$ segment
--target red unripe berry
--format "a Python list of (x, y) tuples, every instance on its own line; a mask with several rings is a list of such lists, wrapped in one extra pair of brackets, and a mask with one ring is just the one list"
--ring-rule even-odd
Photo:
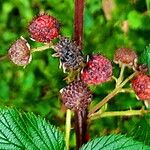
[(112, 65), (110, 60), (109, 60), (105, 57), (99, 54), (94, 54), (96, 55), (93, 55), (87, 63), (81, 74), (81, 79), (87, 84), (100, 84), (102, 83), (110, 80), (112, 75)]
[(118, 48), (115, 53), (114, 58), (114, 62), (120, 65), (123, 64), (128, 65), (126, 66), (131, 67), (136, 68), (137, 64), (137, 57), (136, 53), (132, 50), (128, 48)]
[(11, 61), (15, 64), (19, 66), (25, 66), (31, 62), (32, 57), (30, 51), (30, 47), (27, 41), (22, 37), (21, 38), (17, 40), (17, 41), (13, 43), (8, 52), (9, 57)]
[(57, 38), (59, 35), (59, 22), (53, 17), (49, 15), (45, 14), (42, 14), (38, 16), (33, 19), (28, 28), (31, 38), (35, 40), (36, 41), (45, 43), (49, 43), (52, 39)]
[(132, 87), (135, 92), (137, 96), (140, 100), (150, 100), (150, 76), (142, 73), (139, 73), (132, 81)]
[(84, 110), (89, 106), (87, 105), (91, 102), (92, 96), (92, 95), (86, 84), (81, 81), (75, 81), (71, 83), (60, 91), (60, 93), (61, 99), (63, 103), (66, 107), (75, 111), (80, 111)]

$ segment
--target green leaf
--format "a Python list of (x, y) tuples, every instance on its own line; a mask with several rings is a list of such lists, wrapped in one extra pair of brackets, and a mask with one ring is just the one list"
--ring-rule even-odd
[(131, 138), (128, 138), (123, 135), (108, 135), (110, 136), (105, 136), (98, 138), (95, 139), (89, 142), (80, 149), (81, 150), (150, 150), (150, 147), (147, 146), (139, 142), (135, 141)]
[(143, 52), (140, 57), (140, 62), (141, 64), (145, 64), (148, 68), (149, 75), (150, 73), (150, 45), (148, 46), (147, 46), (145, 50)]
[(148, 114), (141, 118), (139, 122), (136, 122), (135, 126), (134, 127), (129, 134), (129, 136), (131, 136), (136, 140), (140, 141), (147, 145), (150, 145), (150, 115)]
[(130, 27), (134, 29), (138, 29), (142, 27), (142, 19), (141, 14), (136, 11), (131, 11), (128, 15), (128, 20)]
[(15, 110), (11, 109), (4, 109), (0, 110), (0, 149), (15, 150), (63, 150), (65, 149), (65, 145), (63, 136), (62, 135), (56, 128), (49, 124), (43, 119), (39, 117), (36, 117), (34, 114), (30, 113), (24, 113), (22, 114)]

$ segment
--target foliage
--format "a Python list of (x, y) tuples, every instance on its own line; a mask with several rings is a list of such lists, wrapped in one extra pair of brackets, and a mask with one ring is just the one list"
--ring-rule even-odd
[[(59, 61), (51, 56), (54, 52), (52, 50), (40, 53), (33, 54), (33, 62), (24, 69), (19, 67), (18, 67), (7, 61), (0, 62), (0, 106), (10, 106), (18, 108), (24, 111), (34, 112), (36, 114), (43, 116), (53, 124), (60, 127), (61, 130), (64, 130), (64, 125), (65, 113), (64, 109), (61, 105), (59, 98), (59, 90), (63, 88), (66, 84), (64, 80), (65, 76), (59, 68)], [(84, 47), (83, 54), (102, 53), (110, 59), (113, 60), (114, 50), (119, 47), (126, 47), (133, 48), (139, 56), (144, 49), (146, 45), (149, 45), (150, 37), (149, 38), (150, 30), (150, 18), (149, 1), (133, 0), (114, 0), (115, 4), (111, 14), (111, 19), (107, 19), (102, 1), (96, 0), (86, 0), (84, 22)], [(12, 0), (14, 1), (6, 0), (0, 0), (0, 11), (1, 15), (0, 20), (0, 55), (4, 55), (7, 53), (10, 46), (16, 39), (22, 35), (28, 39), (26, 27), (34, 16), (43, 10), (59, 19), (63, 28), (62, 35), (72, 37), (73, 33), (73, 10), (74, 12), (73, 0), (68, 0), (64, 1), (60, 0), (31, 0)], [(121, 133), (130, 134), (130, 129), (135, 127), (137, 123), (141, 121), (141, 117), (115, 117), (113, 118), (104, 118), (91, 122), (89, 131), (92, 138), (96, 136), (102, 136), (114, 133)], [(121, 93), (114, 97), (107, 107), (108, 111), (118, 110), (139, 109), (143, 106), (142, 102), (138, 101), (133, 93)], [(114, 83), (113, 81), (91, 88), (94, 94), (93, 101), (90, 108), (106, 96), (114, 87)], [(142, 131), (134, 129), (132, 136), (134, 135), (137, 140), (144, 141), (137, 137)], [(74, 137), (74, 133), (71, 133), (71, 146), (75, 146)], [(143, 124), (141, 128), (147, 132), (150, 127), (145, 124)], [(119, 71), (118, 67), (114, 65), (114, 75), (118, 75)], [(30, 44), (34, 47), (40, 46), (40, 43), (35, 43), (29, 40)], [(128, 69), (125, 73), (126, 77), (132, 71)], [(146, 140), (148, 132), (142, 134)], [(146, 54), (149, 54), (149, 46), (146, 52)], [(146, 56), (146, 61), (149, 61), (149, 57)], [(17, 116), (18, 112), (15, 112), (15, 113)], [(150, 145), (147, 141), (146, 144)], [(23, 123), (19, 121), (18, 123)]]
[(140, 57), (141, 61), (141, 64), (145, 64), (148, 69), (149, 74), (150, 72), (150, 46), (147, 46), (143, 52), (142, 53)]
[(63, 136), (56, 128), (46, 122), (45, 120), (35, 116), (34, 114), (30, 113), (24, 113), (22, 114), (15, 110), (11, 109), (5, 109), (0, 111), (0, 119), (1, 117), (0, 124), (0, 149), (19, 150), (23, 149), (34, 150), (34, 149), (39, 150), (43, 149), (48, 150), (52, 149), (55, 150), (61, 150), (65, 149), (65, 145), (64, 141)]
[(142, 143), (134, 141), (134, 140), (131, 139), (133, 138), (126, 138), (125, 136), (119, 135), (108, 135), (110, 136), (105, 136), (98, 138), (95, 139), (89, 142), (80, 149), (83, 150), (99, 150), (97, 149), (104, 150), (138, 150), (136, 149), (141, 150), (146, 150), (150, 149), (150, 147), (147, 146), (142, 144)]
[[(42, 150), (40, 149), (49, 150), (65, 150), (65, 145), (63, 137), (59, 130), (46, 122), (45, 120), (35, 116), (33, 113), (21, 113), (16, 110), (12, 109), (5, 108), (0, 110), (0, 116), (1, 120), (0, 121), (0, 149), (17, 150), (22, 150), (26, 149), (31, 150)], [(125, 149), (140, 150), (146, 150), (150, 149), (150, 147), (146, 146), (139, 142), (132, 140), (132, 138), (128, 138), (124, 136), (120, 135), (111, 135), (107, 136), (104, 136), (93, 140), (89, 142), (80, 149), (83, 150), (94, 150), (101, 149), (108, 150), (106, 149), (113, 150), (121, 150)]]

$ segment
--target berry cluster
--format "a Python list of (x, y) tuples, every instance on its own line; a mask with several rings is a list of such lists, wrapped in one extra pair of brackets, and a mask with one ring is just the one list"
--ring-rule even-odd
[[(47, 43), (52, 43), (54, 38), (58, 38), (58, 42), (52, 46), (55, 52), (54, 56), (60, 58), (60, 64), (65, 72), (67, 69), (67, 72), (79, 70), (78, 75), (79, 79), (75, 78), (75, 80), (67, 86), (61, 90), (60, 95), (62, 101), (67, 108), (77, 111), (81, 111), (87, 108), (92, 99), (92, 95), (89, 89), (88, 90), (88, 85), (94, 85), (101, 84), (108, 81), (112, 79), (112, 64), (110, 60), (100, 54), (93, 54), (87, 62), (85, 61), (83, 56), (82, 56), (80, 47), (72, 40), (67, 37), (64, 37), (60, 35), (59, 23), (54, 17), (47, 14), (41, 14), (34, 18), (29, 25), (28, 29), (31, 39), (32, 39), (38, 42)], [(31, 62), (32, 54), (31, 56), (32, 51), (28, 43), (25, 39), (21, 37), (21, 38), (14, 42), (10, 48), (8, 54), (11, 61), (15, 64), (19, 66), (25, 66)], [(133, 79), (132, 84), (133, 89), (138, 97), (142, 100), (150, 100), (150, 77), (146, 74), (139, 72), (137, 76)], [(132, 50), (128, 48), (120, 48), (116, 50), (114, 57), (114, 62), (121, 66), (123, 65), (132, 68), (137, 71), (137, 57), (136, 53)]]

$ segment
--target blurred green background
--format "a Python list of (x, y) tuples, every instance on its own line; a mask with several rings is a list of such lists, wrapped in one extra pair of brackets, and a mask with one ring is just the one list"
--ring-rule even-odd
[[(44, 117), (63, 131), (64, 131), (65, 117), (64, 109), (61, 105), (59, 98), (59, 90), (66, 85), (64, 79), (66, 76), (61, 69), (58, 68), (59, 64), (59, 60), (50, 56), (55, 52), (52, 50), (48, 50), (43, 52), (34, 53), (32, 62), (24, 69), (22, 67), (18, 67), (6, 60), (0, 62), (0, 106), (16, 107), (20, 110), (33, 112)], [(84, 33), (84, 47), (83, 53), (86, 55), (90, 55), (94, 53), (102, 53), (110, 59), (113, 60), (113, 55), (116, 48), (123, 47), (128, 47), (134, 49), (139, 55), (150, 42), (150, 0), (85, 0)], [(73, 33), (74, 4), (73, 0), (0, 0), (0, 54), (1, 56), (5, 55), (13, 42), (21, 36), (25, 37), (31, 45), (31, 47), (36, 47), (42, 44), (31, 41), (28, 34), (27, 27), (32, 18), (40, 12), (45, 12), (56, 17), (61, 22), (61, 34), (67, 36), (72, 37)], [(90, 130), (91, 138), (102, 135), (106, 135), (112, 133), (121, 133), (130, 134), (131, 130), (141, 119), (141, 117), (113, 117), (109, 118), (105, 118), (94, 121), (90, 124)], [(108, 105), (108, 111), (118, 110), (139, 109), (143, 106), (142, 102), (138, 101), (133, 93), (122, 93), (113, 98)], [(112, 81), (96, 87), (90, 87), (94, 94), (92, 105), (97, 103), (109, 93), (114, 87), (114, 82)], [(118, 75), (119, 71), (119, 67), (114, 64), (114, 74)], [(71, 145), (74, 145), (74, 135), (72, 131)], [(126, 72), (126, 76), (133, 72), (129, 68)]]

